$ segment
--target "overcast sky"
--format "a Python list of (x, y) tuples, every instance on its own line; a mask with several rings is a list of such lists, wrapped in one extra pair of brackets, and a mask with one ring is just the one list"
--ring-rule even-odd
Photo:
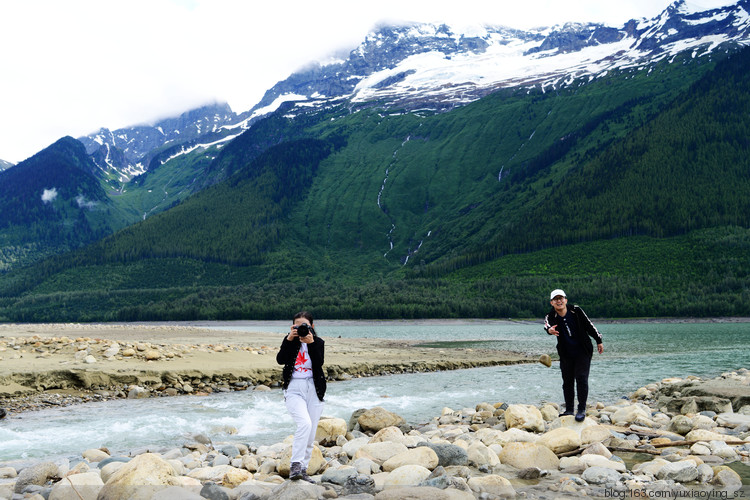
[[(0, 159), (18, 163), (66, 135), (78, 137), (105, 127), (115, 129), (174, 115), (212, 101), (227, 101), (235, 112), (248, 110), (259, 101), (266, 90), (309, 61), (319, 60), (336, 51), (353, 49), (374, 25), (382, 21), (437, 21), (459, 25), (485, 23), (525, 28), (575, 21), (603, 22), (620, 28), (628, 19), (655, 17), (672, 2), (668, 0), (318, 0), (0, 0)], [(690, 0), (695, 4), (729, 3), (718, 0)]]

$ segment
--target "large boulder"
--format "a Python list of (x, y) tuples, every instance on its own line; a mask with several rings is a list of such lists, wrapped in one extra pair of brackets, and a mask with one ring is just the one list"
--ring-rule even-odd
[(342, 447), (342, 449), (351, 459), (359, 449), (363, 446), (369, 443), (371, 438), (365, 436), (365, 437), (356, 438), (347, 442)]
[(486, 445), (499, 444), (502, 446), (512, 442), (535, 442), (539, 439), (539, 435), (517, 428), (513, 428), (500, 432), (497, 438), (494, 442), (487, 442), (483, 441)]
[(395, 470), (404, 465), (419, 465), (429, 470), (433, 470), (438, 466), (439, 460), (437, 454), (433, 450), (428, 447), (417, 447), (398, 454), (393, 456), (384, 462), (382, 466), (382, 471), (390, 472)]
[(393, 426), (389, 426), (380, 430), (373, 435), (369, 442), (371, 443), (382, 442), (395, 442), (405, 444), (407, 440), (402, 431), (397, 427)]
[(684, 436), (690, 432), (693, 428), (693, 424), (692, 419), (684, 415), (675, 415), (670, 421), (668, 425), (667, 430), (671, 431)]
[(587, 417), (582, 421), (576, 421), (574, 415), (565, 415), (557, 418), (552, 421), (549, 427), (550, 430), (562, 427), (572, 428), (573, 429), (580, 434), (586, 428), (599, 425), (591, 418)]
[(239, 485), (249, 480), (253, 477), (251, 473), (244, 469), (232, 467), (222, 478), (221, 484), (229, 488), (234, 488)]
[(500, 462), (496, 453), (480, 441), (473, 441), (468, 447), (467, 451), (469, 463), (475, 464), (478, 467), (484, 465), (492, 467)]
[(420, 465), (403, 465), (389, 473), (384, 482), (384, 487), (401, 486), (416, 486), (426, 479), (430, 476), (430, 470)]
[(547, 447), (556, 454), (562, 453), (578, 449), (582, 445), (581, 437), (578, 432), (570, 428), (565, 427), (561, 427), (549, 431), (542, 435), (540, 439), (535, 442), (538, 444)]
[(369, 431), (376, 432), (387, 427), (394, 426), (399, 426), (405, 423), (405, 420), (400, 416), (381, 407), (374, 407), (374, 408), (367, 410), (358, 417), (358, 422), (363, 431)]
[(12, 467), (0, 467), (0, 479), (15, 478), (18, 476), (16, 469)]
[[(503, 432), (499, 430), (491, 428), (479, 428), (475, 433), (475, 437), (482, 441), (484, 444), (488, 446), (492, 444), (501, 444)], [(517, 429), (520, 432), (524, 432)]]
[(602, 467), (607, 468), (621, 472), (626, 472), (626, 466), (623, 462), (611, 460), (604, 456), (596, 454), (588, 454), (584, 455), (581, 455), (580, 460), (587, 468), (592, 467)]
[(464, 466), (468, 465), (468, 452), (463, 448), (454, 444), (444, 443), (438, 443), (422, 442), (417, 445), (418, 447), (423, 446), (431, 448), (436, 454), (438, 458), (438, 465), (444, 467), (455, 465), (458, 466)]
[(219, 483), (223, 482), (224, 476), (231, 471), (234, 467), (228, 464), (214, 466), (200, 467), (191, 470), (187, 475), (188, 477), (196, 479), (202, 482), (210, 481), (212, 482)]
[(739, 489), (742, 485), (742, 480), (738, 473), (732, 469), (726, 466), (720, 466), (714, 469), (714, 477), (710, 482), (712, 485), (731, 490)]
[(512, 466), (518, 469), (525, 469), (531, 467), (537, 467), (541, 469), (549, 469), (554, 470), (559, 468), (559, 458), (548, 448), (535, 443), (523, 442), (518, 442), (506, 444), (498, 455), (501, 463)]
[(716, 421), (709, 417), (705, 415), (698, 414), (692, 418), (693, 429), (701, 429), (710, 430), (714, 429), (718, 425)]
[(100, 472), (100, 476), (103, 482), (106, 483), (112, 475), (113, 475), (127, 463), (125, 462), (110, 462), (101, 468)]
[(621, 478), (621, 474), (617, 471), (613, 469), (604, 467), (595, 466), (586, 469), (582, 474), (582, 479), (591, 484), (596, 484), (600, 485), (617, 482)]
[(376, 491), (376, 487), (375, 482), (370, 475), (362, 474), (356, 474), (349, 477), (345, 480), (341, 493), (343, 496), (356, 495), (375, 495)]
[(611, 451), (605, 446), (600, 442), (596, 442), (589, 445), (583, 450), (582, 455), (594, 454), (603, 456), (608, 459), (612, 457)]
[(550, 422), (554, 421), (555, 419), (559, 418), (559, 409), (551, 404), (546, 404), (540, 409), (540, 413), (541, 413), (545, 421)]
[(588, 445), (594, 443), (601, 443), (609, 439), (613, 436), (609, 429), (601, 425), (591, 425), (593, 426), (584, 427), (581, 431), (581, 437), (582, 445)]
[(354, 467), (346, 466), (341, 468), (335, 469), (329, 468), (322, 474), (321, 481), (335, 484), (340, 485), (344, 485), (348, 478), (359, 475), (357, 471)]
[(612, 422), (616, 425), (623, 426), (629, 425), (638, 420), (650, 420), (651, 416), (650, 408), (642, 404), (632, 404), (618, 409), (611, 417)]
[(703, 429), (694, 429), (688, 433), (684, 438), (688, 441), (704, 441), (708, 442), (713, 441), (724, 441), (737, 439), (735, 437), (728, 435), (721, 434), (711, 431)]
[(52, 488), (49, 495), (48, 500), (96, 500), (98, 495), (104, 484), (99, 473), (97, 471), (70, 475), (57, 482)]
[(100, 449), (88, 449), (83, 452), (82, 455), (88, 462), (100, 462), (111, 457), (108, 453)]
[(33, 485), (43, 486), (51, 479), (59, 476), (59, 468), (55, 463), (49, 462), (43, 462), (23, 469), (18, 475), (15, 482), (14, 491), (16, 493), (22, 493), (26, 486)]
[(320, 445), (327, 446), (335, 444), (339, 436), (346, 436), (347, 432), (347, 423), (344, 419), (338, 418), (327, 418), (319, 420), (316, 431), (315, 440), (319, 442)]
[(721, 426), (730, 428), (745, 427), (750, 427), (750, 415), (741, 414), (737, 413), (722, 413), (716, 416), (716, 423)]
[(471, 477), (468, 481), (468, 486), (477, 494), (485, 494), (492, 498), (514, 498), (516, 493), (509, 480), (502, 476), (498, 475), (486, 475), (488, 476)]
[(379, 443), (369, 443), (359, 448), (355, 453), (353, 457), (354, 461), (360, 458), (368, 458), (380, 465), (390, 458), (400, 453), (407, 451), (407, 447), (401, 443), (385, 442), (381, 442)]
[(507, 429), (517, 428), (534, 432), (543, 432), (545, 428), (544, 420), (540, 411), (535, 406), (529, 405), (513, 404), (515, 405), (509, 405), (504, 414)]
[(696, 463), (690, 460), (684, 460), (677, 462), (669, 463), (660, 468), (657, 474), (657, 478), (664, 480), (671, 480), (681, 483), (695, 481), (699, 475), (698, 469)]
[[(312, 455), (306, 472), (310, 475), (317, 474), (325, 469), (327, 462), (323, 456), (321, 451), (317, 446), (313, 446)], [(289, 446), (283, 454), (277, 465), (277, 472), (283, 477), (288, 477), (289, 475), (292, 450)]]
[(663, 467), (671, 462), (661, 458), (655, 458), (654, 460), (637, 464), (633, 468), (633, 472), (638, 474), (649, 475), (656, 477), (661, 469)]
[(100, 492), (97, 500), (119, 500), (125, 498), (132, 500), (150, 500), (156, 492), (176, 484), (174, 471), (171, 465), (156, 454), (147, 453), (136, 456), (111, 476)]

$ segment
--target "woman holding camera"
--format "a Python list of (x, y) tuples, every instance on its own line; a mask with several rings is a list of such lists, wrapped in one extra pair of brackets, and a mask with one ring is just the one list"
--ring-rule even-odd
[(323, 410), (326, 381), (323, 371), (324, 355), (324, 340), (315, 334), (312, 315), (308, 312), (303, 311), (295, 314), (290, 332), (284, 339), (276, 358), (278, 363), (283, 365), (283, 387), (286, 406), (296, 425), (293, 442), (289, 477), (293, 480), (303, 479), (310, 482), (314, 482), (307, 474), (307, 469), (312, 453), (318, 422)]

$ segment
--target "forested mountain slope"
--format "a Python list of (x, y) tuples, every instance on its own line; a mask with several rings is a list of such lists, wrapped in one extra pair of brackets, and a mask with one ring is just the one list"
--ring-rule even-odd
[[(284, 108), (228, 145), (210, 167), (228, 179), (191, 197), (170, 210), (120, 232), (88, 248), (3, 277), (0, 283), (2, 318), (17, 320), (167, 319), (276, 317), (288, 308), (312, 307), (329, 317), (506, 316), (539, 314), (546, 305), (538, 297), (560, 277), (554, 266), (556, 252), (567, 253), (565, 280), (583, 291), (588, 283), (601, 293), (592, 298), (595, 313), (629, 315), (699, 310), (694, 304), (705, 291), (717, 305), (705, 314), (748, 314), (746, 302), (734, 300), (747, 294), (748, 211), (747, 119), (749, 51), (742, 51), (720, 62), (686, 57), (644, 70), (625, 71), (591, 82), (579, 81), (555, 92), (500, 92), (452, 112), (437, 114), (383, 112), (376, 108), (351, 113), (345, 105), (321, 110)], [(650, 275), (642, 275), (652, 256), (642, 250), (645, 240), (667, 260)], [(623, 291), (644, 307), (624, 308), (604, 300)], [(680, 290), (694, 291), (686, 304)], [(720, 233), (689, 232), (712, 227)]]
[(110, 210), (107, 196), (93, 172), (96, 167), (86, 154), (83, 144), (67, 136), (21, 163), (0, 173), (0, 258), (0, 272), (10, 265), (28, 262), (29, 255), (50, 254), (56, 252), (61, 248), (72, 249), (101, 237), (109, 232), (106, 213)]

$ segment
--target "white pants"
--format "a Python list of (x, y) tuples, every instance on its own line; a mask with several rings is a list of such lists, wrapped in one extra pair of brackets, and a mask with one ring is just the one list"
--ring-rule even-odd
[(284, 392), (286, 406), (296, 425), (292, 449), (291, 462), (301, 462), (305, 471), (311, 458), (318, 423), (325, 404), (318, 399), (312, 378), (292, 378), (288, 387)]

